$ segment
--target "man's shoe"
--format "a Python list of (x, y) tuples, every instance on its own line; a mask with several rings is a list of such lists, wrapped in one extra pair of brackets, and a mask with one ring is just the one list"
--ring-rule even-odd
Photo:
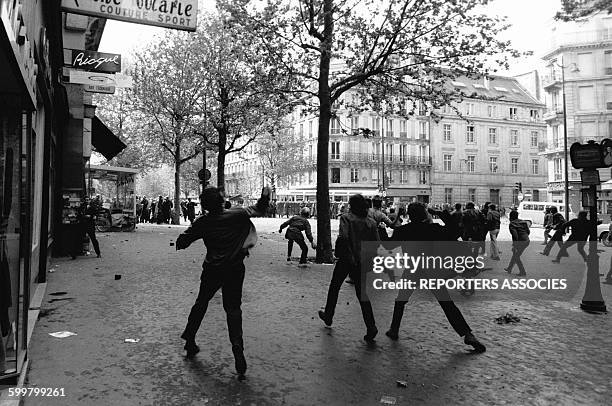
[(560, 263), (560, 258), (556, 258), (551, 261), (554, 263)]
[(398, 332), (399, 331), (390, 329), (384, 334), (388, 337), (393, 340), (398, 340)]
[(375, 341), (375, 336), (377, 335), (378, 331), (376, 327), (372, 328), (374, 329), (368, 329), (366, 335), (363, 337), (366, 342), (371, 343)]
[(187, 358), (191, 358), (197, 354), (200, 350), (199, 346), (196, 345), (195, 341), (187, 341), (184, 347), (186, 351), (186, 356)]
[(548, 256), (548, 254), (544, 252), (539, 252), (539, 254), (546, 256)]
[(509, 275), (512, 271), (512, 270), (508, 268), (504, 268), (504, 269)]
[(239, 375), (244, 375), (247, 369), (247, 365), (246, 360), (244, 356), (243, 349), (240, 345), (233, 345), (232, 347), (232, 351), (234, 355), (235, 361), (235, 366), (236, 370)]
[(474, 351), (478, 353), (482, 353), (486, 351), (486, 347), (481, 343), (478, 340), (471, 332), (470, 332), (465, 335), (464, 339), (464, 343), (473, 347), (474, 347)]
[(97, 258), (101, 258), (101, 254), (97, 254)]
[(319, 318), (323, 321), (324, 321), (325, 325), (329, 327), (332, 326), (332, 318), (326, 315), (325, 311), (321, 310), (319, 310), (318, 313)]
[(288, 262), (292, 260), (291, 259), (290, 257), (286, 257), (288, 258), (286, 259)]

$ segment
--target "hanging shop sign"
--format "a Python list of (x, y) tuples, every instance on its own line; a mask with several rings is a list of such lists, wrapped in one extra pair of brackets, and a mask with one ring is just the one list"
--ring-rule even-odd
[(92, 72), (83, 71), (74, 69), (70, 69), (69, 75), (70, 79), (70, 83), (97, 86), (112, 86), (118, 88), (132, 88), (132, 77), (128, 75)]
[(86, 85), (86, 83), (83, 87), (84, 90), (88, 92), (99, 93), (110, 94), (114, 94), (116, 89), (115, 86), (95, 85)]
[(197, 21), (197, 10), (198, 0), (75, 0), (62, 0), (61, 5), (62, 11), (79, 14), (118, 20), (140, 24), (156, 26), (188, 31), (196, 31)]
[(112, 73), (121, 72), (121, 55), (118, 54), (104, 53), (94, 51), (82, 50), (72, 50), (72, 67), (92, 72)]

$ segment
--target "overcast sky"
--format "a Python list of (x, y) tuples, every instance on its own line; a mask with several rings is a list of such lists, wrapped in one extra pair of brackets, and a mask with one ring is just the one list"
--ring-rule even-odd
[[(499, 72), (508, 75), (520, 74), (536, 69), (541, 69), (541, 57), (548, 49), (548, 41), (552, 17), (560, 8), (560, 0), (493, 0), (486, 10), (489, 15), (507, 16), (511, 26), (503, 37), (512, 40), (513, 46), (522, 51), (533, 51), (533, 56), (514, 61), (509, 72)], [(126, 56), (130, 54), (132, 50), (149, 42), (155, 34), (162, 32), (165, 28), (160, 28), (111, 20), (108, 20), (103, 35), (99, 49), (102, 52), (118, 53)], [(214, 0), (199, 0), (200, 8), (210, 9), (214, 7)]]

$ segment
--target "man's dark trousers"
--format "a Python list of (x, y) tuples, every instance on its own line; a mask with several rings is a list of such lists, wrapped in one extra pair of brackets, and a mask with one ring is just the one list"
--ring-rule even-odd
[(202, 273), (199, 293), (195, 303), (192, 308), (188, 318), (188, 323), (181, 337), (187, 340), (194, 340), (207, 309), (209, 302), (218, 290), (222, 288), (222, 295), (223, 307), (226, 313), (229, 337), (232, 346), (238, 345), (243, 349), (242, 317), (241, 306), (242, 292), (245, 270), (244, 263), (241, 261), (236, 263), (222, 266), (216, 266), (204, 265), (204, 269)]
[[(434, 289), (430, 290), (436, 298), (440, 306), (443, 310), (449, 322), (458, 335), (462, 337), (471, 331), (461, 312), (452, 300), (446, 286), (439, 289)], [(396, 300), (394, 307), (392, 322), (390, 329), (394, 331), (399, 331), (400, 326), (404, 311), (405, 306), (409, 300), (414, 290), (405, 289), (401, 291)], [(405, 273), (402, 277), (411, 280), (416, 281), (417, 287), (419, 284), (419, 279), (424, 276), (418, 277), (414, 274), (409, 275)]]
[(577, 249), (579, 253), (582, 257), (585, 262), (587, 261), (587, 255), (584, 249), (587, 241), (583, 240), (575, 240), (570, 237), (563, 244), (556, 257), (557, 260), (565, 256), (569, 256), (567, 249), (571, 247), (572, 245), (577, 244)]
[(92, 221), (87, 221), (84, 225), (84, 231), (88, 236), (93, 246), (95, 251), (98, 256), (100, 255), (100, 250), (98, 241), (95, 234), (95, 223)]
[(301, 263), (306, 263), (307, 261), (308, 248), (304, 240), (297, 240), (289, 239), (288, 242), (288, 251), (287, 258), (291, 257), (291, 256), (294, 240), (296, 244), (297, 243), (301, 250), (300, 264)]
[(334, 315), (340, 289), (346, 277), (350, 275), (351, 279), (355, 282), (355, 290), (357, 298), (359, 301), (363, 317), (367, 330), (372, 330), (376, 328), (372, 307), (371, 303), (367, 297), (362, 297), (361, 293), (361, 280), (360, 265), (352, 266), (340, 259), (336, 264), (330, 284), (325, 309), (326, 316), (331, 320)]
[(551, 250), (555, 243), (559, 244), (558, 245), (561, 250), (563, 246), (563, 233), (558, 230), (557, 230), (548, 242), (543, 251), (544, 256), (545, 255), (549, 255)]

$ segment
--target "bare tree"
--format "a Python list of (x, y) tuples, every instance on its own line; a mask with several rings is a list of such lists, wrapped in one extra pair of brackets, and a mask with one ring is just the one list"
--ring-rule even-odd
[(556, 19), (564, 21), (570, 21), (591, 15), (595, 13), (601, 12), (609, 14), (612, 13), (612, 1), (608, 0), (562, 0), (562, 10), (557, 13), (555, 17)]

